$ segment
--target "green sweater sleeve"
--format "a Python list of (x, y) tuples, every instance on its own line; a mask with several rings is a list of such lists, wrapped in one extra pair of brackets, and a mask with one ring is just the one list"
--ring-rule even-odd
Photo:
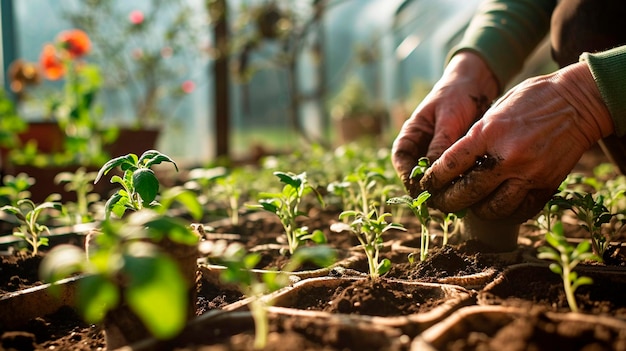
[(606, 51), (592, 54), (584, 52), (581, 56), (581, 61), (586, 61), (597, 84), (600, 92), (613, 120), (615, 128), (615, 134), (622, 136), (626, 135), (626, 45)]
[(475, 52), (483, 58), (494, 73), (501, 89), (522, 69), (525, 60), (547, 33), (549, 29), (551, 15), (556, 5), (556, 0), (485, 0), (479, 7), (459, 44), (453, 48), (448, 58), (461, 51), (470, 50)]

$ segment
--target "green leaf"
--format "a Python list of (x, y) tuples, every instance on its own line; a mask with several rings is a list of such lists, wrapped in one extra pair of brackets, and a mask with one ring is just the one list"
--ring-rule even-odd
[(86, 258), (85, 251), (74, 245), (62, 244), (55, 247), (44, 256), (39, 268), (39, 275), (42, 280), (46, 282), (55, 282), (61, 279), (67, 278), (73, 274), (81, 271)]
[(379, 264), (377, 268), (377, 271), (379, 275), (382, 275), (388, 272), (391, 268), (391, 262), (389, 259), (385, 258)]
[(320, 267), (327, 267), (335, 263), (337, 256), (337, 252), (330, 247), (325, 245), (320, 245), (318, 246), (314, 246), (302, 247), (295, 251), (291, 259), (294, 263), (295, 266), (299, 266), (306, 262), (311, 262)]
[(102, 275), (89, 275), (84, 277), (79, 281), (79, 285), (77, 293), (77, 305), (87, 323), (97, 323), (103, 320), (106, 313), (110, 310), (114, 308), (119, 304), (120, 296), (117, 286)]
[(561, 266), (559, 264), (555, 263), (551, 263), (549, 266), (549, 269), (554, 273), (560, 275), (562, 275), (563, 271)]
[(159, 187), (159, 182), (154, 172), (150, 169), (144, 168), (136, 170), (133, 174), (133, 183), (135, 190), (140, 196), (145, 205), (149, 204), (155, 200), (158, 193)]
[(418, 197), (413, 200), (413, 205), (416, 209), (417, 208), (420, 206), (431, 197), (431, 195), (428, 191), (424, 191), (418, 195)]
[[(279, 171), (272, 173), (276, 176), (277, 176), (282, 183), (289, 185), (297, 189), (302, 185), (302, 177), (296, 175), (292, 175), (288, 173), (282, 172), (277, 172)], [(302, 176), (304, 173), (300, 175)]]
[[(122, 156), (109, 160), (99, 171), (93, 184), (97, 183), (102, 176), (107, 174), (108, 172), (116, 167), (120, 166), (123, 170), (127, 169), (132, 166), (136, 167), (137, 162), (136, 161), (136, 155), (132, 154)], [(127, 167), (123, 167), (124, 164)]]
[(175, 262), (163, 255), (140, 257), (125, 256), (125, 269), (129, 278), (129, 285), (126, 291), (126, 296), (129, 306), (139, 317), (151, 333), (158, 339), (165, 339), (173, 337), (184, 327), (187, 317), (187, 284), (181, 274)]
[(327, 243), (327, 239), (323, 231), (319, 230), (314, 230), (310, 237), (310, 240), (317, 244), (323, 244)]

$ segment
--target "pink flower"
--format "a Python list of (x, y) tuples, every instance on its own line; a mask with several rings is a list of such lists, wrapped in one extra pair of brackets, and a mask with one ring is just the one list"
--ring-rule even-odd
[(129, 17), (130, 22), (135, 25), (139, 25), (143, 23), (144, 19), (144, 15), (142, 11), (136, 10), (134, 10), (130, 12)]
[(189, 94), (193, 92), (194, 91), (196, 87), (195, 83), (191, 80), (185, 80), (181, 85), (181, 89), (184, 93)]

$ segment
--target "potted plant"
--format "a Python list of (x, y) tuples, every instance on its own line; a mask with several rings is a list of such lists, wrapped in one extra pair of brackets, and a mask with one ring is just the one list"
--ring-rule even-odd
[(387, 111), (372, 98), (363, 83), (358, 77), (354, 76), (349, 78), (341, 89), (330, 101), (330, 111), (335, 127), (338, 132), (339, 140), (341, 144), (368, 137), (372, 138), (381, 136), (385, 128), (388, 118)]
[(110, 105), (118, 106), (116, 111), (106, 111), (121, 127), (119, 131), (119, 142), (111, 144), (107, 149), (112, 157), (132, 153), (139, 154), (154, 147), (160, 132), (170, 126), (169, 122), (176, 118), (180, 102), (195, 89), (201, 70), (194, 69), (206, 56), (199, 33), (209, 32), (203, 21), (192, 19), (196, 11), (192, 6), (183, 1), (166, 1), (160, 0), (144, 4), (130, 11), (123, 10), (112, 1), (81, 2), (70, 8), (64, 9), (64, 16), (74, 25), (91, 34), (93, 41), (93, 61), (107, 74), (103, 79), (103, 95)]

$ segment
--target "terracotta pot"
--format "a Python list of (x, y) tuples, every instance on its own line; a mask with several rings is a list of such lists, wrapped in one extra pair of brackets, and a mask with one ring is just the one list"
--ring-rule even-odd
[(105, 145), (104, 149), (112, 158), (125, 155), (131, 153), (135, 154), (139, 156), (145, 151), (155, 149), (158, 138), (160, 134), (160, 128), (120, 128), (119, 131), (118, 137), (115, 142), (109, 145)]
[(583, 349), (587, 343), (593, 349), (622, 349), (626, 341), (626, 321), (610, 317), (575, 313), (543, 313), (522, 308), (495, 306), (473, 306), (460, 309), (441, 322), (426, 330), (412, 341), (410, 351), (439, 351), (461, 349), (518, 350)]
[(368, 115), (350, 116), (338, 119), (335, 122), (336, 128), (339, 134), (339, 143), (342, 144), (352, 142), (364, 138), (375, 138), (381, 136), (384, 128), (385, 120), (384, 116), (381, 114)]

